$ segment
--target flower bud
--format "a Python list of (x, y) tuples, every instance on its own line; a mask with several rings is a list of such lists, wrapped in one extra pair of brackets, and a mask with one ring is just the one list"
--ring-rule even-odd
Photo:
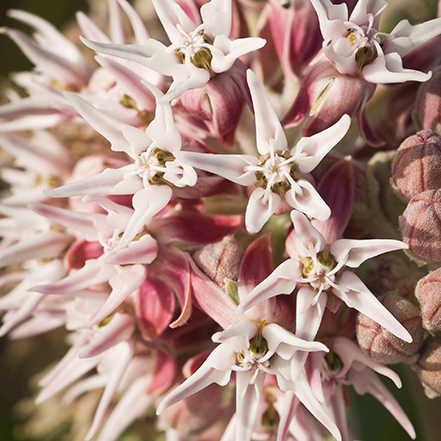
[(229, 281), (237, 281), (239, 274), (239, 269), (243, 254), (242, 249), (232, 236), (226, 236), (223, 240), (216, 243), (206, 245), (198, 250), (193, 255), (193, 259), (201, 270), (220, 287), (225, 288)]
[(410, 201), (399, 220), (403, 240), (409, 247), (409, 256), (420, 263), (435, 262), (441, 262), (441, 189), (439, 190), (428, 190), (413, 197)]
[(407, 330), (411, 335), (413, 339), (410, 344), (399, 338), (371, 319), (361, 313), (358, 316), (356, 330), (358, 342), (362, 350), (370, 356), (374, 361), (386, 364), (392, 364), (402, 362), (413, 362), (423, 342), (423, 332), (420, 313), (417, 307), (407, 300), (394, 293), (388, 293), (380, 298), (380, 301)]
[(426, 340), (420, 353), (420, 357), (416, 366), (416, 372), (425, 390), (426, 395), (430, 398), (435, 398), (441, 395), (441, 337), (431, 337)]
[(441, 187), (441, 136), (430, 130), (422, 130), (416, 134), (407, 138), (400, 146), (392, 163), (392, 172), (393, 178), (392, 185), (408, 199), (410, 199), (418, 194), (428, 190), (435, 190)]
[(417, 285), (415, 291), (415, 295), (420, 302), (422, 319), (423, 319), (423, 327), (432, 333), (441, 333), (441, 268), (436, 270), (431, 272), (425, 277), (420, 280)]
[(235, 133), (243, 109), (244, 101), (250, 102), (250, 97), (246, 79), (246, 67), (242, 62), (237, 61), (230, 70), (214, 75), (206, 85), (200, 88), (187, 90), (179, 99), (179, 106), (182, 106), (194, 120), (199, 128), (206, 130), (210, 135), (215, 137), (223, 144), (227, 146), (233, 147), (235, 140)]
[(432, 77), (426, 82), (420, 84), (417, 95), (415, 105), (415, 111), (417, 120), (423, 129), (428, 129), (440, 132), (441, 128), (441, 111), (440, 113), (441, 105), (441, 66), (437, 66), (432, 71)]

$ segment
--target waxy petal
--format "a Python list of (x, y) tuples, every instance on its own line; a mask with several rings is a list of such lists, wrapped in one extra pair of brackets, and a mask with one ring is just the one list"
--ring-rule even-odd
[(260, 231), (269, 219), (277, 210), (281, 204), (281, 200), (280, 196), (272, 192), (271, 190), (258, 187), (254, 189), (249, 198), (249, 199), (245, 215), (245, 224), (248, 232), (252, 234)]
[(135, 211), (128, 224), (125, 231), (118, 244), (112, 251), (114, 253), (118, 252), (128, 245), (141, 230), (149, 220), (164, 208), (169, 202), (172, 196), (173, 191), (168, 185), (159, 185), (157, 186), (150, 186), (136, 192), (131, 200)]
[(295, 147), (291, 150), (291, 154), (295, 159), (301, 173), (308, 173), (312, 171), (329, 151), (344, 137), (349, 129), (351, 122), (350, 116), (345, 114), (339, 120), (339, 121), (330, 127), (310, 137), (305, 137), (301, 138)]
[(299, 263), (293, 259), (288, 259), (280, 265), (262, 282), (249, 293), (239, 305), (235, 312), (236, 316), (242, 314), (249, 309), (259, 303), (280, 294), (289, 294), (293, 292), (298, 282), (302, 277)]
[(359, 372), (352, 370), (349, 375), (350, 380), (355, 390), (359, 395), (363, 395), (366, 393), (370, 393), (381, 403), (387, 408), (409, 435), (413, 439), (417, 438), (414, 428), (397, 401), (376, 375), (370, 371), (364, 372)]
[(259, 160), (253, 156), (247, 155), (239, 155), (217, 154), (202, 153), (183, 151), (174, 153), (176, 158), (183, 163), (208, 172), (213, 173), (230, 180), (241, 185), (248, 186), (253, 185), (256, 181), (255, 171), (246, 171), (247, 166), (256, 166)]
[(111, 292), (105, 303), (89, 322), (81, 326), (81, 329), (85, 329), (97, 324), (103, 320), (118, 308), (125, 299), (139, 288), (146, 278), (146, 270), (144, 266), (138, 264), (136, 265), (121, 267), (118, 273), (111, 276), (108, 280), (108, 282), (112, 288)]
[(65, 233), (61, 233), (53, 231), (47, 231), (45, 232), (38, 233), (31, 237), (27, 238), (8, 247), (0, 250), (0, 267), (3, 267), (18, 263), (32, 259), (41, 259), (58, 257), (61, 252), (67, 248), (73, 238), (71, 235)]
[(321, 221), (325, 221), (330, 217), (331, 213), (330, 209), (314, 187), (308, 180), (301, 179), (296, 182), (300, 192), (298, 192), (292, 188), (285, 195), (287, 203), (296, 210)]
[(144, 235), (137, 240), (133, 241), (125, 248), (118, 252), (107, 257), (105, 261), (107, 263), (115, 265), (136, 264), (150, 264), (156, 259), (158, 252), (158, 242), (149, 235)]
[(344, 271), (339, 277), (338, 283), (341, 289), (333, 288), (333, 293), (350, 307), (357, 310), (378, 323), (399, 338), (407, 342), (412, 342), (412, 337), (404, 327), (381, 303), (368, 289), (358, 277), (353, 273), (349, 271)]
[(280, 122), (270, 101), (266, 93), (264, 86), (257, 76), (251, 70), (247, 70), (247, 79), (251, 94), (254, 109), (256, 130), (256, 140), (258, 152), (262, 155), (279, 151), (283, 151), (287, 149), (287, 140)]
[(214, 383), (224, 386), (229, 383), (232, 371), (231, 368), (235, 363), (236, 355), (231, 349), (228, 344), (222, 344), (214, 349), (199, 369), (185, 381), (164, 398), (158, 407), (157, 412), (157, 416), (167, 408), (176, 403), (201, 390)]
[[(303, 257), (310, 257), (324, 250), (326, 243), (324, 238), (318, 230), (314, 228), (304, 214), (303, 214), (298, 211), (291, 211), (291, 219), (293, 223), (295, 234), (295, 250), (298, 255)], [(297, 255), (290, 255), (294, 259), (298, 259)]]
[(357, 267), (366, 260), (384, 253), (399, 250), (407, 249), (408, 247), (405, 243), (397, 240), (379, 239), (356, 240), (350, 239), (339, 239), (330, 245), (330, 252), (334, 257), (337, 262), (343, 262), (347, 266), (353, 268)]

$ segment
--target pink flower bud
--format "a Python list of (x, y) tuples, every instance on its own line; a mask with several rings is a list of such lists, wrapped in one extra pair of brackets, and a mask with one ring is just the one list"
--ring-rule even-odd
[(415, 104), (415, 111), (417, 120), (423, 129), (428, 129), (438, 131), (441, 129), (441, 66), (438, 66), (432, 70), (432, 77), (426, 82), (420, 84), (418, 91)]
[(423, 332), (420, 313), (417, 307), (407, 300), (394, 293), (387, 293), (379, 299), (382, 303), (407, 330), (411, 334), (413, 341), (408, 343), (397, 337), (377, 323), (363, 314), (358, 314), (356, 330), (358, 342), (363, 351), (369, 355), (374, 361), (386, 364), (390, 364), (402, 362), (413, 362), (415, 357), (423, 342)]
[(419, 281), (415, 290), (415, 294), (420, 303), (423, 322), (423, 327), (432, 333), (441, 333), (441, 268), (430, 273)]
[(416, 134), (407, 138), (400, 146), (393, 161), (392, 165), (393, 185), (408, 199), (410, 199), (418, 194), (428, 190), (435, 190), (441, 187), (441, 136), (430, 130), (422, 130)]
[(229, 71), (214, 75), (206, 85), (200, 88), (192, 89), (185, 92), (179, 99), (179, 105), (183, 107), (193, 120), (194, 124), (206, 131), (212, 136), (216, 137), (222, 144), (233, 147), (235, 141), (234, 136), (243, 108), (244, 100), (251, 104), (251, 99), (246, 80), (246, 67), (241, 61), (237, 61)]
[(416, 371), (419, 378), (424, 387), (426, 395), (430, 398), (435, 398), (441, 395), (441, 337), (431, 337), (426, 340), (421, 352), (416, 368)]
[(415, 196), (410, 200), (408, 205), (399, 220), (403, 240), (409, 247), (410, 257), (420, 263), (435, 262), (441, 262), (441, 190), (428, 190)]
[(368, 82), (361, 77), (340, 74), (327, 60), (320, 60), (308, 70), (303, 80), (298, 94), (294, 103), (282, 121), (283, 125), (289, 127), (299, 125), (308, 115), (311, 117), (304, 127), (302, 132), (303, 136), (309, 136), (322, 131), (334, 124), (345, 114), (356, 116), (361, 135), (372, 145), (380, 145), (385, 144), (373, 131), (368, 122), (364, 110), (365, 104), (372, 96), (376, 89), (376, 85)]
[(232, 237), (229, 236), (216, 243), (206, 245), (198, 250), (193, 255), (193, 259), (200, 269), (219, 286), (223, 288), (230, 281), (237, 281), (239, 274), (239, 270), (243, 254), (243, 250)]

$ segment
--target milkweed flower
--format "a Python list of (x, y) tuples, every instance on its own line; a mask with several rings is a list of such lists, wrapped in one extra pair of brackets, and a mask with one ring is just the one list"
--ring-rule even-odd
[(382, 0), (377, 1), (359, 0), (349, 17), (346, 3), (335, 5), (329, 0), (311, 0), (319, 19), (321, 31), (324, 39), (323, 46), (323, 53), (341, 74), (354, 75), (361, 75), (365, 80), (376, 84), (393, 83), (401, 83), (407, 81), (427, 81), (432, 75), (413, 70), (404, 69), (402, 65), (402, 58), (423, 44), (441, 33), (441, 18), (435, 19), (413, 26), (406, 20), (400, 21), (389, 34), (378, 31), (381, 14), (387, 6), (386, 1)]
[(188, 152), (179, 152), (176, 157), (188, 164), (223, 177), (251, 189), (245, 217), (245, 221), (248, 232), (257, 233), (274, 213), (280, 210), (284, 212), (292, 208), (320, 220), (326, 220), (331, 214), (330, 210), (311, 183), (309, 174), (329, 151), (345, 136), (350, 124), (350, 117), (346, 114), (335, 124), (328, 129), (309, 138), (303, 138), (290, 150), (282, 127), (266, 93), (263, 85), (255, 74), (249, 70), (247, 76), (255, 112), (256, 140), (259, 156), (232, 154), (216, 154)]

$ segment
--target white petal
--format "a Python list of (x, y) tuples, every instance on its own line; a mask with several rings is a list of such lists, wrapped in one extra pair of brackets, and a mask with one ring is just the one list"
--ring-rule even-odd
[(266, 93), (264, 86), (258, 77), (251, 70), (247, 70), (247, 81), (250, 88), (253, 103), (255, 118), (257, 145), (258, 150), (260, 154), (266, 154), (270, 152), (287, 150), (287, 141), (282, 127), (278, 118)]
[(112, 251), (113, 254), (121, 250), (129, 244), (151, 218), (164, 208), (169, 202), (172, 196), (172, 189), (166, 185), (159, 185), (155, 186), (150, 186), (136, 192), (131, 200), (135, 211), (128, 224), (125, 231), (118, 244)]
[(260, 231), (264, 225), (277, 210), (281, 203), (281, 197), (268, 189), (256, 188), (251, 194), (248, 203), (245, 216), (245, 223), (248, 233), (256, 233)]
[(211, 1), (202, 5), (200, 12), (204, 26), (204, 31), (209, 35), (213, 37), (219, 35), (223, 35), (229, 37), (231, 29), (232, 12), (231, 9), (231, 0), (211, 0)]
[(298, 211), (291, 211), (291, 217), (296, 235), (295, 242), (296, 253), (303, 257), (311, 257), (322, 251), (326, 247), (325, 239), (318, 230), (314, 228), (306, 216)]
[(359, 311), (378, 323), (399, 338), (407, 342), (412, 342), (412, 338), (408, 331), (403, 326), (368, 289), (358, 277), (350, 271), (345, 271), (339, 278), (338, 282), (342, 290), (333, 289), (333, 293), (342, 300), (350, 307)]
[(231, 368), (235, 363), (236, 355), (231, 349), (228, 344), (222, 344), (215, 348), (198, 370), (179, 386), (166, 396), (157, 409), (157, 415), (163, 412), (163, 410), (214, 383), (224, 386), (229, 383), (231, 375)]
[(259, 160), (253, 156), (245, 155), (213, 154), (183, 151), (175, 152), (175, 156), (180, 162), (208, 172), (212, 173), (230, 180), (241, 185), (248, 186), (253, 185), (256, 181), (255, 171), (245, 171), (246, 166), (256, 166)]
[(346, 239), (339, 239), (332, 244), (330, 248), (330, 252), (338, 263), (343, 261), (347, 267), (355, 268), (368, 259), (387, 252), (406, 249), (409, 248), (405, 243), (397, 240), (377, 239), (360, 240)]
[(280, 265), (264, 280), (251, 291), (240, 304), (236, 310), (236, 315), (240, 315), (252, 307), (261, 302), (280, 294), (291, 294), (295, 288), (298, 281), (301, 280), (301, 274), (299, 264), (295, 259), (289, 259)]
[[(345, 136), (350, 126), (351, 122), (350, 116), (345, 114), (341, 117), (339, 121), (330, 127), (310, 137), (305, 137), (301, 138), (295, 147), (291, 151), (291, 155), (294, 157), (301, 156), (295, 161), (301, 173), (308, 173), (312, 171), (329, 151)], [(308, 156), (303, 157), (304, 153)]]

